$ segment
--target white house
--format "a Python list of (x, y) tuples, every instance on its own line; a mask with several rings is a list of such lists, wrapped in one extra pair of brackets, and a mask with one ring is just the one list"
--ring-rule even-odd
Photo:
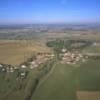
[(30, 69), (32, 69), (39, 66), (38, 65), (36, 62), (36, 61), (32, 61), (30, 65)]
[(14, 68), (12, 66), (10, 69), (11, 74), (12, 73), (14, 72)]
[(25, 65), (21, 65), (21, 69), (22, 67), (24, 69), (28, 67)]

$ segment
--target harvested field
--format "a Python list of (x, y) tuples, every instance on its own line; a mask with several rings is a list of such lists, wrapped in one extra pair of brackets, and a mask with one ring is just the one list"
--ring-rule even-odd
[(17, 65), (27, 60), (27, 58), (30, 58), (31, 57), (33, 53), (42, 52), (50, 52), (51, 50), (45, 46), (45, 43), (40, 41), (28, 41), (30, 40), (26, 41), (23, 40), (17, 41), (10, 40), (6, 41), (8, 40), (3, 41), (5, 40), (2, 41), (1, 39), (0, 44), (0, 63), (8, 64)]
[(77, 94), (77, 100), (100, 100), (100, 90), (99, 92), (93, 91), (95, 92), (91, 91), (87, 92), (89, 91), (78, 91)]

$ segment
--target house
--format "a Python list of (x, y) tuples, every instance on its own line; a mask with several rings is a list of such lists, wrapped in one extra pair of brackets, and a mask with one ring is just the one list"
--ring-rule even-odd
[(14, 72), (14, 67), (10, 65), (6, 65), (6, 72), (9, 72), (7, 73), (12, 72), (10, 73)]
[(74, 53), (72, 53), (71, 56), (72, 60), (73, 59), (76, 57)]
[(76, 57), (75, 61), (77, 62), (80, 61), (80, 57), (78, 57), (80, 56)]
[(6, 69), (4, 68), (2, 68), (2, 72), (6, 72)]
[(74, 60), (70, 57), (72, 56), (67, 55), (69, 56), (65, 56), (65, 54), (62, 58), (63, 63), (65, 63), (69, 64)]
[(65, 53), (67, 51), (64, 47), (61, 51), (63, 52), (61, 53)]
[(38, 65), (36, 62), (36, 61), (32, 61), (30, 64), (30, 69), (33, 69), (39, 66)]
[(1, 64), (2, 66), (1, 70), (2, 72), (6, 72), (7, 65)]
[(71, 54), (72, 53), (68, 52), (64, 54), (65, 58), (67, 56), (71, 56)]
[(23, 69), (27, 68), (27, 66), (25, 65), (21, 65), (22, 70)]
[(20, 76), (22, 79), (25, 78), (26, 74), (25, 72), (21, 72), (20, 75)]
[(94, 41), (93, 46), (97, 46), (97, 43), (95, 42)]
[(4, 65), (0, 64), (0, 68), (3, 68), (3, 66)]
[(2, 71), (3, 67), (2, 63), (1, 65), (0, 63), (0, 71)]
[(17, 70), (18, 68), (18, 66), (14, 66), (14, 69)]
[(10, 67), (10, 72), (13, 73), (14, 72), (14, 68), (12, 67)]
[(81, 54), (77, 55), (81, 58), (84, 56)]

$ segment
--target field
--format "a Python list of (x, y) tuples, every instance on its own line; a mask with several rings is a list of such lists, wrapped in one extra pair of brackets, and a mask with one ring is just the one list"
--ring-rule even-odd
[[(59, 60), (57, 59), (53, 59), (54, 63), (55, 64), (46, 63), (40, 66), (36, 69), (32, 70), (28, 70), (29, 72), (27, 76), (24, 80), (21, 80), (17, 81), (16, 79), (18, 72), (18, 71), (11, 73), (0, 72), (0, 100), (47, 100), (100, 100), (100, 60), (99, 58), (97, 59), (90, 59), (86, 61), (88, 62), (76, 64), (75, 65), (61, 64)], [(22, 40), (10, 40), (6, 41), (2, 40), (0, 42), (0, 59), (1, 63), (16, 65), (17, 65), (23, 62), (29, 58), (35, 53), (42, 52), (52, 52), (52, 50), (46, 47), (45, 42), (47, 41), (39, 40), (26, 40), (28, 41)], [(100, 53), (100, 45), (95, 46), (91, 45), (82, 50), (84, 51), (82, 52), (96, 53)]]
[[(100, 98), (99, 93), (100, 95), (100, 73), (100, 69), (99, 64), (100, 60), (95, 60), (97, 61), (89, 61), (86, 63), (79, 66), (81, 67), (75, 68), (75, 66), (65, 65), (59, 64), (59, 63), (55, 65), (53, 69), (48, 75), (43, 78), (36, 90), (31, 100), (99, 100), (98, 98)], [(91, 99), (91, 94), (92, 92), (95, 97), (94, 97)], [(81, 91), (83, 92), (78, 92)], [(84, 92), (85, 91), (87, 92)]]
[(53, 72), (50, 72), (48, 76), (44, 77), (37, 88), (37, 89), (34, 94), (31, 100), (68, 100), (66, 99), (71, 100), (76, 100), (76, 96), (75, 89), (76, 91), (75, 80), (75, 73), (72, 72), (74, 72), (74, 68), (72, 66), (68, 66), (64, 65), (58, 63), (58, 64), (55, 65), (52, 71)]
[(100, 77), (100, 60), (96, 60), (98, 59), (94, 60), (91, 60), (86, 63), (82, 64), (80, 68), (77, 70), (79, 70), (78, 73), (78, 77), (77, 75), (78, 81), (78, 89), (80, 90), (87, 91), (85, 90), (90, 91), (100, 91), (100, 79), (99, 81)]
[(100, 92), (95, 92), (91, 91), (93, 92), (87, 91), (78, 91), (77, 94), (77, 100), (100, 100)]
[(30, 71), (30, 72), (25, 80), (17, 80), (19, 81), (16, 80), (18, 72), (17, 71), (14, 73), (7, 74), (1, 73), (0, 74), (0, 100), (24, 100), (24, 96), (28, 94), (29, 92), (28, 90), (27, 92), (27, 87), (28, 89), (29, 90), (32, 83), (32, 82), (37, 74), (37, 70), (33, 70), (35, 71)]
[(83, 50), (83, 53), (100, 53), (100, 43), (97, 45), (93, 45), (89, 46)]
[(37, 40), (37, 41), (32, 40), (34, 41), (27, 40), (29, 41), (21, 40), (17, 41), (19, 40), (0, 40), (0, 62), (6, 64), (17, 65), (27, 60), (27, 58), (30, 58), (34, 53), (43, 52), (50, 52), (51, 50), (45, 46), (45, 44), (42, 40), (42, 42)]
[[(69, 65), (60, 64), (58, 61), (54, 64), (50, 72), (49, 72), (43, 77), (42, 77), (37, 86), (35, 91), (32, 94), (32, 98), (28, 100), (100, 100), (100, 80), (100, 69), (99, 64), (100, 60), (95, 60), (97, 61), (88, 61), (87, 63), (83, 64), (76, 68), (75, 66)], [(40, 69), (36, 69), (34, 70), (29, 72), (29, 73), (27, 77), (23, 82), (19, 81), (16, 81), (16, 72), (14, 73), (9, 74), (9, 73), (6, 74), (0, 73), (0, 100), (13, 100), (14, 97), (14, 100), (27, 100), (23, 98), (26, 96), (31, 92), (32, 87), (34, 83), (34, 79), (42, 72)], [(2, 99), (3, 98), (5, 99)]]

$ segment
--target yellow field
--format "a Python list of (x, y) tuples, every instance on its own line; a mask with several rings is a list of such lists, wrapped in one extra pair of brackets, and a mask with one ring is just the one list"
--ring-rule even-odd
[(77, 92), (77, 100), (100, 100), (100, 90), (99, 92), (93, 91), (95, 92), (92, 92), (88, 91), (90, 92), (86, 91), (81, 91)]
[(0, 40), (0, 63), (15, 65), (17, 65), (23, 62), (32, 56), (33, 53), (42, 52), (51, 52), (51, 50), (44, 45), (46, 44), (42, 41), (43, 42), (39, 41), (23, 41), (19, 40), (21, 41), (17, 41), (13, 40), (15, 41), (11, 40)]

